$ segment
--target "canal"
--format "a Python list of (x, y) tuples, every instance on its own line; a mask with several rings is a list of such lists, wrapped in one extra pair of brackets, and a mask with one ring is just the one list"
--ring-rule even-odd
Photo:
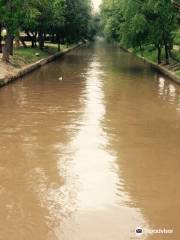
[[(0, 89), (0, 240), (128, 240), (133, 239), (178, 240), (180, 236), (180, 187), (179, 180), (180, 158), (180, 87), (155, 71), (147, 64), (114, 46), (108, 45), (102, 42), (97, 43), (74, 50), (62, 58), (7, 86)], [(147, 230), (164, 229), (174, 230), (172, 234), (147, 234)], [(139, 237), (134, 233), (137, 227), (142, 227), (145, 233)]]

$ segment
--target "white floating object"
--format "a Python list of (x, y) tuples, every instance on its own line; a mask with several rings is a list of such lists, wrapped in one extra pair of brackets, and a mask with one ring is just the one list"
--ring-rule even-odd
[(63, 79), (62, 75), (60, 78), (59, 76), (59, 81), (62, 81)]
[(39, 53), (35, 53), (35, 57), (36, 55), (37, 57), (41, 55)]

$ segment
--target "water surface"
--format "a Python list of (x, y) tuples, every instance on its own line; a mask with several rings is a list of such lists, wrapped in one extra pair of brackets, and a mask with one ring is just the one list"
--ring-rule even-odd
[[(73, 51), (64, 57), (46, 66), (26, 77), (0, 89), (0, 236), (1, 240), (100, 240), (159, 239), (178, 240), (180, 236), (179, 224), (180, 220), (180, 190), (179, 179), (180, 157), (180, 87), (167, 79), (133, 56), (113, 46), (99, 42)], [(139, 237), (135, 234), (135, 229), (140, 226), (144, 229), (173, 229), (175, 233), (166, 235), (146, 234)], [(63, 81), (58, 80), (62, 75)]]

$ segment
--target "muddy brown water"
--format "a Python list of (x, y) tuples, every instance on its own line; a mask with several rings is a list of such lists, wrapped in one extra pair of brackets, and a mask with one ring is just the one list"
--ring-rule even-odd
[[(73, 51), (62, 58), (19, 80), (5, 87), (0, 90), (0, 240), (125, 240), (138, 239), (159, 240), (163, 239), (174, 240), (180, 240), (180, 130), (180, 87), (152, 69), (140, 60), (133, 56), (113, 46), (99, 42)], [(174, 233), (162, 234), (148, 232), (154, 229), (171, 229)], [(136, 227), (141, 227), (145, 232), (141, 235), (135, 234)], [(62, 76), (63, 80), (58, 79)]]

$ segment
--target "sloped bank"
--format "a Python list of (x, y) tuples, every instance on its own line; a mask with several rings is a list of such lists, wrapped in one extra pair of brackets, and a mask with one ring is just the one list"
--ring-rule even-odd
[(148, 60), (143, 58), (143, 60), (149, 63), (149, 65), (150, 63), (152, 67), (160, 72), (164, 75), (168, 77), (170, 79), (179, 84), (180, 84), (180, 78), (177, 76), (176, 75), (174, 72), (170, 71), (166, 68), (161, 65), (156, 64)]
[(176, 72), (170, 71), (165, 67), (161, 65), (155, 63), (144, 57), (142, 57), (134, 53), (129, 49), (123, 48), (125, 47), (120, 46), (121, 49), (125, 51), (129, 52), (129, 53), (134, 55), (141, 59), (143, 61), (151, 65), (152, 68), (158, 71), (169, 78), (170, 79), (177, 83), (178, 84), (180, 84), (180, 77), (179, 77), (174, 73)]
[(13, 81), (22, 77), (45, 65), (64, 55), (73, 50), (77, 48), (82, 46), (84, 44), (80, 43), (61, 52), (58, 52), (46, 58), (44, 58), (36, 62), (25, 66), (17, 70), (16, 73), (9, 74), (4, 76), (0, 78), (0, 87), (2, 87)]

